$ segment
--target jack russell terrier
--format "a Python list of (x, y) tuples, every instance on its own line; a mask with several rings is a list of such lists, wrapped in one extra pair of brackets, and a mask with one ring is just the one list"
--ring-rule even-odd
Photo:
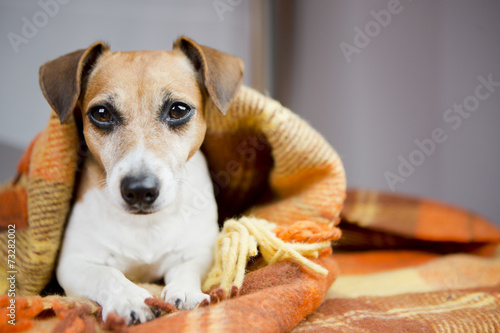
[[(163, 279), (165, 286), (161, 295), (164, 300), (180, 309), (191, 309), (210, 297), (201, 291), (201, 281), (212, 264), (215, 240), (218, 234), (217, 208), (207, 164), (200, 150), (206, 131), (205, 113), (207, 103), (213, 103), (220, 112), (226, 112), (243, 79), (243, 62), (238, 58), (198, 44), (182, 36), (174, 44), (173, 51), (111, 52), (106, 44), (98, 42), (86, 49), (73, 52), (45, 64), (40, 69), (40, 84), (45, 97), (63, 124), (73, 113), (89, 151), (84, 160), (75, 200), (66, 229), (56, 272), (58, 281), (68, 295), (86, 297), (102, 305), (103, 321), (112, 311), (125, 318), (128, 324), (142, 323), (158, 316), (158, 312), (146, 305), (144, 301), (153, 295), (133, 282), (153, 282)], [(194, 199), (200, 191), (206, 196), (203, 203)]]

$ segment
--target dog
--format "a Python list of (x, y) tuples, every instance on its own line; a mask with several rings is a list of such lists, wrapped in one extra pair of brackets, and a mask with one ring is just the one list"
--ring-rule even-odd
[[(159, 313), (144, 303), (153, 295), (135, 283), (163, 280), (165, 285), (160, 297), (180, 309), (192, 309), (210, 297), (201, 291), (201, 282), (212, 264), (214, 247), (218, 233), (217, 208), (207, 164), (200, 149), (206, 132), (206, 112), (208, 103), (213, 103), (217, 111), (225, 114), (243, 81), (243, 63), (241, 59), (196, 43), (185, 37), (180, 37), (174, 44), (172, 51), (111, 52), (107, 44), (99, 41), (86, 49), (79, 50), (46, 63), (40, 67), (40, 83), (44, 96), (63, 124), (73, 115), (88, 150), (82, 165), (80, 179), (66, 228), (56, 270), (57, 280), (67, 295), (86, 297), (101, 304), (103, 321), (113, 312), (124, 318), (129, 325), (153, 320)], [(204, 200), (195, 200), (202, 192)]]

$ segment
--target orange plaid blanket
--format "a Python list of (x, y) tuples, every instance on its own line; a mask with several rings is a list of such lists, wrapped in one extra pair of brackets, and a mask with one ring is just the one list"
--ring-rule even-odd
[(320, 307), (296, 327), (292, 332), (500, 332), (500, 230), (491, 223), (472, 213), (434, 201), (384, 194), (368, 191), (348, 191), (343, 214), (345, 218), (339, 225), (344, 235), (337, 244), (334, 257), (339, 267), (339, 276), (329, 289)]
[[(127, 328), (119, 318), (111, 316), (106, 323), (100, 322), (100, 306), (86, 299), (44, 294), (52, 278), (60, 242), (77, 180), (79, 157), (79, 135), (74, 120), (61, 125), (55, 114), (51, 116), (48, 126), (34, 141), (20, 162), (17, 177), (0, 190), (0, 262), (0, 332), (97, 332), (104, 331), (127, 332), (269, 332), (306, 331), (310, 332), (403, 331), (499, 331), (500, 257), (496, 248), (500, 240), (500, 231), (487, 221), (463, 210), (431, 201), (360, 191), (350, 191), (345, 202), (345, 180), (342, 165), (336, 153), (321, 136), (298, 117), (276, 102), (243, 86), (225, 117), (216, 112), (209, 112), (207, 135), (203, 147), (213, 178), (221, 223), (234, 216), (252, 216), (276, 223), (274, 234), (286, 243), (313, 243), (327, 240), (334, 241), (333, 251), (329, 248), (316, 253), (317, 258), (308, 258), (328, 271), (326, 276), (314, 272), (295, 260), (288, 259), (268, 265), (259, 255), (251, 259), (241, 288), (225, 293), (215, 287), (211, 294), (212, 304), (189, 311), (177, 311), (159, 299), (148, 299), (149, 304), (162, 310), (163, 316), (147, 323)], [(159, 294), (161, 286), (147, 285), (152, 294)], [(15, 257), (8, 249), (15, 238)]]

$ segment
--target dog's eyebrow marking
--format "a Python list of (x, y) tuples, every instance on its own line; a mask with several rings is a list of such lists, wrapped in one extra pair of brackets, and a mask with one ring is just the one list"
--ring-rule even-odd
[(192, 106), (196, 105), (196, 101), (189, 97), (192, 97), (181, 92), (173, 91), (172, 91), (165, 88), (161, 90), (162, 100), (161, 98), (162, 103), (161, 103), (160, 107), (163, 107), (166, 102), (169, 101), (177, 101), (175, 100), (181, 101), (191, 106)]
[(115, 97), (116, 99), (116, 94), (106, 94), (105, 99), (107, 102), (111, 104), (114, 103)]
[(172, 93), (164, 90), (162, 92), (163, 96), (161, 105), (160, 106), (160, 111), (161, 111), (165, 103), (169, 101), (173, 100)]
[(109, 111), (122, 120), (123, 120), (123, 117), (120, 111), (119, 112), (120, 108), (117, 105), (116, 99), (117, 95), (115, 94), (106, 94), (102, 100), (103, 101), (96, 103), (98, 104), (102, 104), (106, 105), (111, 108), (110, 109)]
[(117, 109), (115, 100), (117, 96), (115, 93), (109, 93), (105, 94), (102, 94), (95, 97), (91, 100), (88, 102), (89, 108), (89, 110), (92, 106), (100, 104), (107, 104), (112, 106), (116, 109)]

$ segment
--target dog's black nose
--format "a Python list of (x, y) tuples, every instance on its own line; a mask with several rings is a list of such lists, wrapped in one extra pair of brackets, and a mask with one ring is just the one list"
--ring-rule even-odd
[(143, 175), (139, 176), (126, 176), (121, 182), (121, 196), (128, 205), (138, 209), (146, 208), (152, 204), (158, 197), (160, 191), (159, 183), (156, 177), (149, 175)]

